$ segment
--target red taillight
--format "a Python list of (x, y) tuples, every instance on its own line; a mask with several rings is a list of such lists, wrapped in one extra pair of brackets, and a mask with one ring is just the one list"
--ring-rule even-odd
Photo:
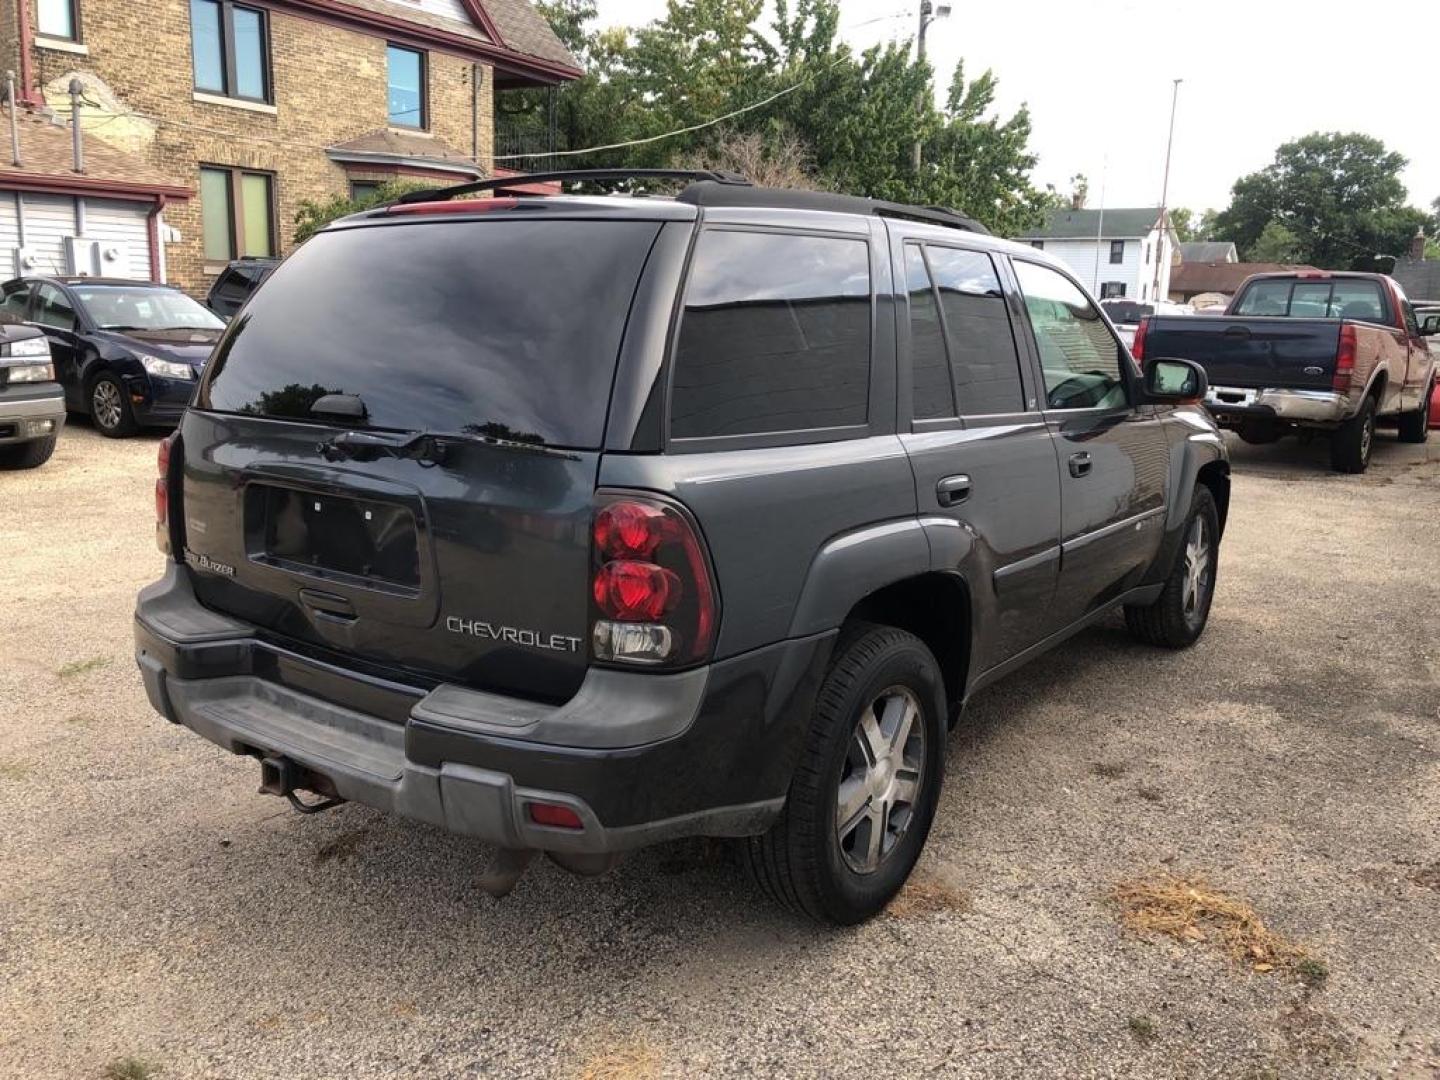
[(1341, 323), (1335, 369), (1332, 384), (1335, 390), (1347, 394), (1351, 387), (1357, 352), (1357, 335), (1355, 326), (1347, 323)]
[(592, 650), (597, 661), (674, 667), (705, 659), (712, 649), (717, 621), (715, 591), (703, 543), (693, 522), (681, 508), (656, 496), (601, 494), (592, 532)]
[(657, 507), (630, 501), (612, 503), (600, 510), (595, 518), (594, 539), (597, 548), (606, 556), (617, 558), (648, 558), (663, 540), (666, 519), (663, 511)]
[(473, 213), (512, 209), (519, 205), (519, 199), (511, 197), (488, 198), (393, 204), (385, 212), (390, 215), (404, 214), (417, 215), (459, 213)]
[(583, 823), (577, 812), (570, 807), (558, 804), (532, 802), (527, 804), (530, 818), (534, 823), (548, 827), (578, 830), (583, 829)]
[(159, 442), (157, 453), (157, 477), (154, 484), (154, 490), (157, 544), (162, 552), (168, 555), (171, 551), (168, 523), (169, 497), (169, 479), (170, 459), (172, 447), (178, 436), (178, 432), (173, 432)]
[(627, 622), (650, 622), (660, 618), (675, 605), (682, 593), (681, 581), (675, 573), (653, 563), (633, 561), (612, 561), (603, 564), (596, 573), (593, 584), (594, 601), (601, 612), (611, 618)]
[(1150, 316), (1143, 316), (1140, 320), (1134, 335), (1133, 343), (1131, 347), (1131, 353), (1136, 362), (1143, 362), (1144, 356), (1144, 345), (1150, 319)]

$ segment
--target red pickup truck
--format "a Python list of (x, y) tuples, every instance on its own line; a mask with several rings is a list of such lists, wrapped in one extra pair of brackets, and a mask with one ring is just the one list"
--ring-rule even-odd
[(1425, 340), (1436, 328), (1422, 327), (1398, 283), (1386, 275), (1311, 271), (1254, 275), (1245, 281), (1222, 316), (1154, 317), (1141, 322), (1132, 351), (1136, 357), (1177, 357), (1197, 362), (1206, 369), (1210, 386), (1206, 405), (1221, 426), (1237, 431), (1246, 442), (1267, 443), (1294, 432), (1319, 431), (1330, 434), (1332, 467), (1341, 472), (1362, 472), (1368, 465), (1377, 423), (1395, 423), (1402, 441), (1421, 443), (1427, 438), (1427, 407), (1437, 382), (1437, 363)]

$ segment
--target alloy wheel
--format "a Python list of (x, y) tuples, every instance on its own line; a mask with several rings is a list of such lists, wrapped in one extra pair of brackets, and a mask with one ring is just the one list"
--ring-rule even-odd
[(1182, 612), (1187, 623), (1193, 623), (1202, 612), (1212, 581), (1212, 554), (1204, 518), (1197, 515), (1187, 533), (1185, 551), (1185, 576), (1183, 594)]
[(92, 416), (99, 425), (108, 430), (114, 430), (121, 422), (123, 404), (121, 400), (119, 387), (109, 379), (100, 379), (95, 385), (92, 391)]
[(863, 710), (855, 726), (842, 767), (836, 802), (835, 823), (841, 854), (849, 868), (859, 874), (873, 873), (896, 847), (910, 826), (922, 788), (925, 757), (925, 725), (918, 699), (909, 689), (897, 686), (883, 691)]

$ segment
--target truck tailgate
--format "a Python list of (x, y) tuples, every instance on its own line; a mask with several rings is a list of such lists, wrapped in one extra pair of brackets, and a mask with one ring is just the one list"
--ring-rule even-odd
[(1330, 389), (1338, 351), (1341, 320), (1274, 317), (1200, 317), (1152, 319), (1145, 340), (1145, 357), (1173, 357), (1193, 360), (1205, 367), (1211, 385), (1255, 388)]

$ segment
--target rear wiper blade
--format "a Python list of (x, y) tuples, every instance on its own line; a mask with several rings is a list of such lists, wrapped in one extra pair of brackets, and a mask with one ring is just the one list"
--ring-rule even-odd
[(407, 432), (393, 433), (361, 431), (343, 431), (318, 445), (317, 449), (326, 460), (367, 459), (384, 455), (432, 464), (442, 463), (446, 459), (450, 444), (460, 443), (485, 445), (504, 450), (558, 457), (568, 460), (579, 460), (579, 456), (570, 451), (535, 443), (468, 433)]

